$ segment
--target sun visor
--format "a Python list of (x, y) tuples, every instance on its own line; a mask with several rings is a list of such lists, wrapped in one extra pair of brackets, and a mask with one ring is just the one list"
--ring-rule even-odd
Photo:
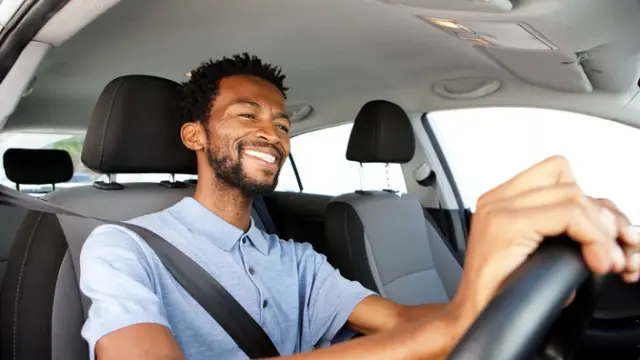
[(13, 112), (22, 98), (31, 92), (34, 82), (34, 75), (42, 59), (52, 47), (51, 45), (38, 42), (30, 42), (25, 48), (5, 78), (0, 85), (0, 121), (0, 130), (4, 127), (6, 121)]
[(627, 91), (635, 85), (636, 81), (636, 75), (640, 68), (637, 55), (638, 49), (637, 45), (624, 42), (607, 44), (591, 49), (586, 53), (587, 57), (582, 63), (591, 81), (595, 88), (607, 91), (616, 92), (622, 92)]
[(592, 91), (593, 87), (582, 65), (583, 57), (573, 53), (564, 53), (560, 51), (543, 51), (519, 50), (480, 46), (473, 46), (479, 51), (483, 53), (500, 66), (526, 82), (541, 87), (570, 92), (583, 93)]

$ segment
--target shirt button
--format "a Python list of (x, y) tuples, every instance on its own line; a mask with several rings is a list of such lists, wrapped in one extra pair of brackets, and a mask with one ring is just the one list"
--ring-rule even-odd
[(262, 307), (265, 308), (268, 306), (268, 300), (264, 299), (266, 300), (263, 300)]
[(246, 244), (247, 242), (247, 241), (246, 237), (242, 239), (242, 244)]
[(255, 273), (255, 272), (254, 268), (250, 267), (249, 268), (248, 270), (251, 275), (254, 275)]

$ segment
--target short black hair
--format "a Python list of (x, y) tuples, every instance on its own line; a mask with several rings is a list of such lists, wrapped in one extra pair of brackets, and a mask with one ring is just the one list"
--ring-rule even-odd
[(211, 59), (190, 72), (190, 79), (182, 84), (180, 98), (178, 106), (180, 115), (183, 121), (200, 121), (205, 122), (209, 117), (212, 104), (218, 93), (220, 81), (226, 77), (236, 75), (252, 75), (264, 79), (277, 87), (286, 99), (286, 93), (289, 89), (283, 85), (285, 77), (280, 67), (265, 63), (259, 57), (245, 53), (234, 55), (230, 58), (226, 57), (215, 61)]

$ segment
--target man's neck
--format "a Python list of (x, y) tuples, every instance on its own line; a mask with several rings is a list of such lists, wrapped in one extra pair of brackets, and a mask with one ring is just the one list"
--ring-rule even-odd
[(252, 198), (236, 189), (220, 183), (219, 181), (202, 179), (204, 181), (198, 181), (194, 197), (198, 202), (227, 222), (245, 231), (249, 230), (252, 201)]

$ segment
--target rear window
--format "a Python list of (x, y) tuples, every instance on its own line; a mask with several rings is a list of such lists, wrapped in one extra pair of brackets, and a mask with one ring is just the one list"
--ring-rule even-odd
[[(407, 189), (402, 169), (400, 164), (386, 164), (373, 163), (361, 164), (346, 159), (346, 151), (353, 123), (336, 126), (313, 131), (291, 138), (291, 150), (300, 178), (304, 192), (308, 193), (334, 196), (344, 193), (349, 193), (362, 188), (370, 190), (392, 189), (401, 193), (406, 193)], [(279, 180), (277, 190), (297, 192), (300, 190), (292, 165), (289, 160), (284, 165)]]
[[(17, 132), (5, 132), (0, 134), (0, 184), (10, 187), (15, 187), (15, 184), (7, 179), (2, 158), (5, 151), (11, 148), (40, 149), (58, 149), (67, 151), (70, 155), (72, 159), (74, 167), (74, 173), (73, 177), (69, 182), (61, 184), (56, 184), (56, 188), (62, 188), (83, 185), (89, 185), (96, 181), (101, 179), (102, 175), (87, 168), (81, 161), (81, 155), (84, 142), (84, 134), (72, 133)], [(111, 179), (121, 183), (134, 182), (159, 182), (170, 178), (170, 174), (114, 174)], [(48, 193), (52, 190), (52, 184), (44, 184), (42, 185), (21, 185), (21, 191), (37, 196)], [(195, 178), (195, 176), (185, 175), (176, 175), (175, 178), (182, 181), (189, 179)]]
[[(73, 177), (69, 182), (55, 185), (60, 188), (91, 184), (101, 176), (87, 168), (81, 163), (80, 158), (84, 139), (83, 135), (73, 134), (47, 133), (28, 133), (6, 132), (0, 134), (0, 152), (3, 156), (5, 151), (11, 148), (40, 149), (57, 149), (67, 151), (71, 156), (74, 166), (74, 173)], [(21, 191), (35, 195), (43, 194), (52, 190), (52, 184), (44, 184), (42, 185), (21, 185)], [(0, 184), (14, 188), (16, 184), (7, 179), (4, 167), (2, 156), (0, 156)]]

